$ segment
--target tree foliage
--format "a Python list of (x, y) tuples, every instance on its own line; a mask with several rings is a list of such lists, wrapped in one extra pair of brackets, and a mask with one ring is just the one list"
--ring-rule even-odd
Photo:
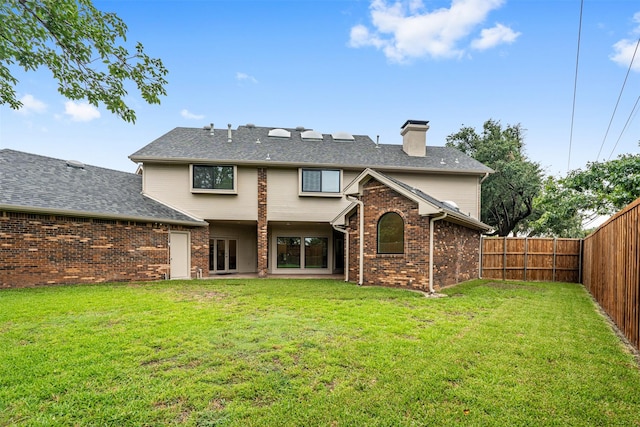
[(482, 197), (481, 220), (495, 229), (494, 234), (501, 236), (506, 236), (515, 229), (520, 222), (531, 214), (533, 210), (533, 199), (538, 195), (541, 186), (542, 174), (539, 164), (529, 160), (524, 152), (524, 132), (520, 124), (514, 125), (508, 125), (503, 129), (499, 121), (489, 120), (484, 123), (482, 133), (478, 134), (472, 127), (463, 127), (456, 133), (447, 136), (447, 146), (454, 147), (492, 168), (495, 172), (486, 179), (482, 186)]
[(22, 106), (16, 95), (17, 78), (12, 74), (11, 67), (16, 65), (27, 71), (33, 71), (41, 67), (48, 67), (58, 82), (58, 91), (64, 96), (72, 100), (85, 99), (94, 106), (103, 103), (107, 109), (129, 122), (135, 122), (135, 112), (125, 104), (124, 98), (127, 94), (126, 82), (134, 83), (144, 100), (151, 104), (159, 104), (161, 95), (166, 95), (165, 87), (167, 71), (160, 59), (152, 58), (145, 53), (142, 44), (136, 43), (134, 52), (130, 53), (121, 43), (126, 41), (127, 25), (113, 13), (105, 13), (96, 9), (90, 0), (4, 0), (0, 5), (0, 101), (17, 110)]
[(587, 234), (582, 225), (592, 217), (612, 215), (640, 197), (640, 155), (627, 154), (606, 162), (591, 162), (583, 169), (572, 170), (565, 178), (547, 178), (542, 192), (534, 201), (534, 212), (520, 227), (520, 231), (531, 236), (583, 237)]

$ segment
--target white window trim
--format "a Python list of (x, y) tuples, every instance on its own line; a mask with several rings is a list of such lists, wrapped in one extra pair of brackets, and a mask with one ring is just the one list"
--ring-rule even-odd
[[(298, 195), (302, 197), (319, 197), (340, 198), (342, 197), (343, 169), (331, 168), (312, 168), (302, 167), (298, 169)], [(303, 174), (303, 170), (335, 171), (339, 171), (339, 184), (340, 192), (307, 192), (303, 191), (302, 180)]]
[[(224, 164), (195, 163), (189, 165), (189, 176), (190, 182), (189, 184), (191, 193), (198, 194), (230, 194), (234, 195), (237, 194), (238, 180), (238, 173), (236, 165)], [(193, 188), (193, 166), (216, 166), (233, 167), (233, 189), (209, 189)]]

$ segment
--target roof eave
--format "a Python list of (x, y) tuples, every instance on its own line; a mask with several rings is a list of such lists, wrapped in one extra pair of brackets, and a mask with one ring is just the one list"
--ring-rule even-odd
[(174, 219), (168, 218), (118, 214), (109, 213), (93, 212), (65, 209), (55, 209), (40, 207), (16, 205), (0, 204), (0, 211), (24, 212), (28, 213), (48, 215), (74, 216), (78, 217), (120, 220), (142, 222), (149, 222), (188, 226), (208, 226), (208, 222), (195, 220), (191, 221)]
[(192, 158), (181, 157), (181, 158), (149, 156), (132, 156), (128, 158), (135, 163), (146, 163), (180, 164), (203, 163), (232, 164), (240, 166), (300, 167), (302, 166), (336, 168), (362, 170), (369, 168), (375, 168), (376, 170), (389, 171), (414, 172), (433, 172), (449, 174), (458, 174), (483, 176), (494, 172), (491, 168), (481, 169), (464, 169), (442, 168), (407, 166), (379, 165), (350, 164), (338, 163), (300, 162), (278, 161), (271, 160), (267, 161), (230, 159)]

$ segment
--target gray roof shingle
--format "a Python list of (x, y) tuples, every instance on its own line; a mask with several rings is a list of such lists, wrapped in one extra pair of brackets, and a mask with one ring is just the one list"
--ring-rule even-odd
[(345, 168), (362, 169), (368, 167), (383, 170), (396, 169), (483, 174), (493, 171), (490, 168), (454, 148), (428, 146), (426, 157), (411, 157), (404, 152), (401, 145), (391, 144), (377, 144), (366, 135), (353, 135), (354, 141), (335, 141), (330, 134), (322, 134), (322, 140), (301, 139), (301, 129), (285, 129), (291, 132), (290, 138), (269, 137), (268, 132), (274, 128), (247, 126), (239, 126), (236, 130), (232, 130), (232, 139), (229, 143), (227, 129), (215, 129), (214, 135), (210, 136), (210, 129), (177, 127), (129, 156), (131, 160), (138, 162), (192, 162), (205, 161), (227, 162), (237, 164), (247, 164), (303, 166), (331, 166)]
[(190, 225), (206, 225), (206, 223), (193, 218), (142, 195), (141, 176), (134, 174), (87, 165), (81, 168), (71, 166), (67, 161), (3, 148), (0, 152), (0, 208), (77, 215), (136, 220), (145, 220)]

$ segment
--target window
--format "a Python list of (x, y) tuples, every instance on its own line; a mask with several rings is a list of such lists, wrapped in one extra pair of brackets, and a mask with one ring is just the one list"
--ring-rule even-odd
[(301, 260), (300, 256), (301, 252), (301, 239), (298, 237), (277, 237), (277, 268), (301, 268)]
[(232, 193), (236, 192), (235, 178), (236, 174), (236, 166), (210, 165), (192, 165), (192, 191), (197, 192), (209, 192)]
[(304, 251), (305, 255), (305, 268), (328, 268), (328, 238), (318, 237), (304, 237), (305, 247)]
[(328, 268), (329, 239), (326, 237), (297, 237), (277, 237), (276, 241), (277, 247), (277, 268), (288, 269), (324, 269)]
[(378, 222), (377, 245), (379, 254), (400, 254), (404, 253), (404, 222), (401, 216), (394, 212), (388, 212), (381, 216)]
[(301, 169), (301, 193), (328, 193), (339, 194), (341, 190), (340, 182), (341, 180), (341, 175), (340, 170), (305, 169)]

